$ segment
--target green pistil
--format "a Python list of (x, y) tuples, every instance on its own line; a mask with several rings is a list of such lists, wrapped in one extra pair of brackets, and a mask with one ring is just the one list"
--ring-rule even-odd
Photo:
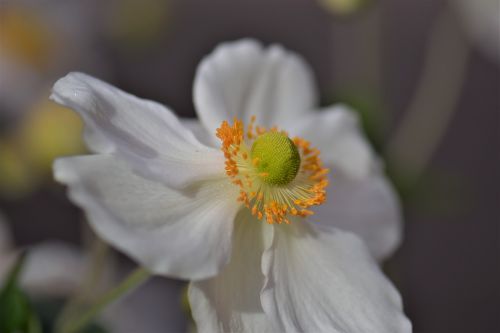
[(268, 132), (258, 137), (252, 146), (251, 151), (252, 160), (258, 160), (256, 168), (263, 181), (268, 184), (273, 185), (285, 185), (291, 182), (296, 176), (300, 167), (300, 156), (296, 146), (286, 135), (278, 132)]

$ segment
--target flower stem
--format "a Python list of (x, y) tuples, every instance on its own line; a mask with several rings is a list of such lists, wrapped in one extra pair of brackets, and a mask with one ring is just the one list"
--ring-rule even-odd
[(470, 53), (467, 44), (456, 32), (457, 30), (453, 15), (447, 7), (436, 18), (430, 37), (422, 75), (411, 103), (385, 152), (388, 162), (398, 170), (403, 170), (409, 177), (409, 187), (414, 186), (428, 166), (444, 135), (456, 110), (466, 73)]
[(126, 293), (137, 287), (146, 281), (151, 276), (149, 272), (143, 268), (139, 267), (123, 280), (119, 285), (105, 293), (101, 298), (97, 300), (95, 304), (85, 311), (80, 317), (69, 323), (66, 328), (62, 328), (62, 333), (74, 333), (85, 327), (87, 325), (107, 306), (121, 297)]
[(109, 266), (112, 261), (109, 247), (93, 233), (88, 228), (84, 228), (84, 241), (88, 249), (90, 260), (88, 269), (84, 276), (82, 285), (66, 303), (60, 313), (58, 317), (55, 325), (57, 333), (65, 333), (61, 328), (66, 328), (73, 319), (80, 314), (82, 309), (86, 308), (86, 304), (92, 304), (95, 300), (97, 295), (102, 293), (102, 280), (105, 265)]

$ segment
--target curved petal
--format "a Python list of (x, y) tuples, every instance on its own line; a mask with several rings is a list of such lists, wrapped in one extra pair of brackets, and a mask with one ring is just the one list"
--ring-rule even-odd
[(318, 112), (311, 113), (299, 119), (292, 120), (285, 129), (293, 136), (297, 135), (311, 142), (313, 146), (318, 148), (321, 152), (321, 157), (325, 164), (334, 166), (350, 177), (360, 179), (367, 176), (377, 164), (375, 156), (368, 142), (362, 134), (356, 114), (344, 105), (337, 105)]
[(219, 174), (224, 170), (222, 153), (214, 149), (202, 145), (189, 130), (183, 127), (175, 115), (163, 106), (154, 102), (140, 99), (124, 92), (104, 82), (81, 73), (71, 73), (56, 82), (51, 97), (54, 101), (78, 112), (84, 120), (86, 127), (85, 139), (90, 149), (100, 153), (111, 153), (130, 164), (134, 171), (154, 181), (160, 181), (170, 186), (180, 188), (188, 185), (192, 182)]
[(402, 220), (398, 200), (390, 184), (381, 172), (379, 163), (368, 142), (362, 134), (356, 114), (344, 105), (336, 105), (321, 111), (308, 115), (297, 121), (290, 124), (289, 134), (298, 135), (308, 140), (321, 151), (321, 157), (327, 167), (331, 168), (330, 184), (327, 190), (328, 196), (328, 201), (315, 209), (316, 214), (311, 218), (316, 221), (353, 232), (364, 239), (373, 255), (378, 259), (383, 259), (392, 253), (399, 244), (401, 239), (401, 226)]
[(181, 118), (180, 120), (185, 127), (191, 131), (200, 142), (210, 147), (216, 148), (220, 150), (221, 144), (220, 140), (207, 130), (198, 119), (188, 118)]
[(194, 84), (194, 102), (200, 119), (209, 132), (214, 133), (223, 120), (231, 121), (235, 116), (245, 121), (249, 120), (252, 115), (257, 116), (257, 123), (266, 126), (279, 125), (284, 118), (293, 119), (308, 112), (315, 106), (317, 101), (316, 90), (311, 70), (300, 56), (284, 50), (281, 46), (273, 45), (266, 49), (254, 40), (242, 40), (235, 42), (222, 44), (216, 48), (214, 52), (205, 58), (198, 67)]
[(379, 172), (375, 172), (364, 180), (354, 180), (344, 177), (339, 173), (334, 173), (330, 180), (330, 184), (327, 189), (328, 197), (327, 202), (315, 209), (315, 214), (310, 218), (320, 223), (332, 226), (355, 233), (364, 240), (373, 256), (380, 261), (391, 255), (401, 242), (402, 234), (402, 216), (399, 201), (394, 190), (387, 179)]
[(315, 228), (299, 221), (290, 225), (276, 228), (273, 246), (263, 256), (263, 269), (267, 279), (265, 287), (261, 295), (262, 305), (267, 314), (281, 325), (281, 330), (288, 332), (334, 332), (338, 333), (355, 332), (388, 333), (404, 333), (411, 332), (411, 324), (403, 314), (401, 300), (397, 291), (382, 274), (361, 241), (352, 234), (335, 229)]
[(189, 298), (193, 315), (199, 331), (204, 333), (221, 332), (276, 332), (276, 327), (269, 321), (262, 308), (259, 295), (264, 283), (264, 277), (261, 270), (261, 257), (264, 250), (269, 247), (272, 241), (273, 233), (272, 227), (253, 218), (246, 210), (242, 210), (235, 221), (234, 245), (230, 263), (216, 278), (191, 283), (189, 290)]
[(200, 279), (215, 275), (229, 261), (233, 221), (240, 204), (236, 203), (237, 188), (224, 179), (213, 180), (197, 183), (182, 191), (171, 189), (162, 184), (150, 181), (135, 174), (129, 170), (126, 164), (108, 155), (94, 155), (81, 157), (65, 158), (57, 160), (54, 167), (56, 180), (68, 185), (70, 198), (85, 210), (90, 223), (100, 236), (147, 267), (155, 273), (185, 279)]

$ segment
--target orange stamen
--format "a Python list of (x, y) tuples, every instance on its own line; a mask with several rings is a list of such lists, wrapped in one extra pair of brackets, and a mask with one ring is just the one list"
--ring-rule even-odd
[[(301, 159), (301, 163), (299, 171), (295, 179), (288, 184), (281, 186), (273, 186), (262, 182), (262, 177), (269, 176), (264, 172), (257, 172), (257, 167), (260, 162), (259, 158), (252, 158), (250, 151), (253, 141), (264, 133), (280, 131), (276, 126), (269, 129), (255, 125), (256, 117), (252, 116), (245, 135), (243, 123), (236, 118), (231, 126), (227, 121), (223, 121), (220, 127), (216, 130), (216, 135), (222, 142), (221, 149), (225, 157), (225, 170), (232, 183), (240, 188), (240, 192), (236, 200), (247, 206), (252, 215), (261, 220), (265, 219), (269, 223), (290, 223), (289, 216), (305, 217), (315, 214), (308, 208), (324, 203), (326, 199), (326, 188), (328, 184), (327, 174), (329, 170), (323, 167), (319, 150), (312, 147), (308, 141), (298, 137), (291, 139), (298, 149)], [(280, 132), (287, 135), (285, 131)]]

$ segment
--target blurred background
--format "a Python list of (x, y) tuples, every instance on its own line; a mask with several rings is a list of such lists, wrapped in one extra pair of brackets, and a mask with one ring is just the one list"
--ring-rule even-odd
[[(350, 104), (360, 113), (366, 131), (376, 150), (385, 158), (387, 171), (401, 194), (405, 217), (405, 239), (399, 251), (383, 267), (402, 293), (406, 313), (413, 322), (415, 333), (500, 333), (500, 40), (500, 0), (295, 0), (0, 0), (0, 221), (0, 275), (4, 275), (17, 250), (28, 247), (33, 254), (23, 278), (23, 290), (30, 296), (46, 332), (51, 330), (53, 318), (71, 294), (83, 304), (122, 278), (135, 264), (98, 241), (86, 225), (82, 212), (67, 200), (64, 188), (52, 181), (51, 164), (56, 156), (86, 153), (81, 138), (82, 123), (74, 113), (47, 101), (54, 81), (70, 71), (80, 70), (105, 80), (133, 94), (169, 105), (179, 116), (194, 117), (192, 83), (197, 63), (220, 42), (251, 36), (267, 44), (278, 43), (301, 54), (312, 65), (324, 105), (340, 102)], [(87, 332), (184, 332), (190, 329), (189, 312), (184, 301), (185, 283), (156, 277), (121, 302), (110, 307)]]

